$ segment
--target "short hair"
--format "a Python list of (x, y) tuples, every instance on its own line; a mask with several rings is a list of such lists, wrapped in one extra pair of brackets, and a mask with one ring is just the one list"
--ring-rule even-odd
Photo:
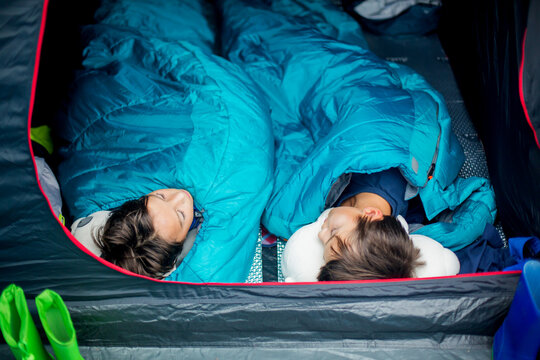
[(414, 269), (423, 263), (419, 262), (420, 252), (414, 245), (407, 232), (396, 218), (389, 216), (384, 216), (382, 220), (374, 221), (362, 216), (358, 218), (358, 223), (353, 232), (347, 235), (347, 242), (337, 236), (336, 243), (337, 250), (336, 254), (338, 258), (330, 260), (322, 267), (318, 276), (318, 281), (359, 280), (414, 277)]
[(175, 267), (177, 256), (183, 248), (183, 244), (170, 244), (157, 235), (147, 208), (148, 197), (144, 196), (138, 199), (128, 201), (112, 211), (107, 221), (94, 240), (96, 244), (102, 251), (102, 258), (122, 268), (138, 274), (160, 279), (164, 277)]

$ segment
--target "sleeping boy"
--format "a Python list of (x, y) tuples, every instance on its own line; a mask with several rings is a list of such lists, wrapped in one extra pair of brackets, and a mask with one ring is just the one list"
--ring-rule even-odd
[[(201, 213), (194, 205), (192, 196), (188, 191), (181, 189), (160, 189), (152, 192), (138, 199), (127, 201), (119, 207), (107, 213), (101, 221), (103, 225), (97, 221), (93, 227), (98, 231), (92, 231), (91, 236), (97, 247), (96, 252), (100, 254), (102, 258), (122, 268), (138, 274), (160, 279), (167, 276), (185, 256), (191, 247), (203, 218)], [(85, 239), (84, 235), (73, 232), (78, 238)], [(78, 224), (74, 224), (76, 232)]]
[(418, 265), (419, 251), (414, 246), (408, 234), (396, 218), (399, 215), (405, 216), (407, 209), (407, 203), (404, 199), (407, 182), (396, 168), (392, 168), (388, 170), (372, 174), (353, 173), (349, 184), (333, 206), (322, 226), (318, 236), (324, 246), (324, 259), (326, 263), (321, 269), (318, 279), (322, 281), (327, 280), (352, 280), (412, 277), (414, 268)]
[(318, 220), (299, 229), (290, 237), (283, 253), (281, 267), (287, 282), (310, 281), (364, 280), (370, 279), (426, 277), (433, 276), (454, 275), (458, 273), (460, 265), (456, 255), (431, 238), (421, 235), (408, 235), (408, 226), (404, 218), (408, 205), (404, 199), (407, 183), (398, 170), (393, 168), (388, 170), (372, 174), (353, 173), (347, 186), (331, 207), (322, 213)]

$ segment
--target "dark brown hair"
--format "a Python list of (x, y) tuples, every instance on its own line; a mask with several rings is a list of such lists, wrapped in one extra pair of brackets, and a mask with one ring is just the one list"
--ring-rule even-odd
[(414, 277), (414, 268), (419, 265), (419, 250), (415, 248), (408, 234), (396, 218), (385, 215), (381, 221), (371, 221), (366, 217), (359, 217), (358, 224), (353, 232), (347, 235), (347, 239), (336, 238), (335, 251), (337, 258), (329, 261), (322, 267), (318, 277), (318, 281), (357, 280)]
[(150, 216), (147, 210), (147, 204), (148, 196), (128, 201), (112, 211), (106, 223), (94, 240), (96, 244), (102, 251), (102, 258), (122, 268), (138, 274), (156, 278), (162, 278), (174, 267), (177, 256), (182, 250), (183, 244), (171, 244), (160, 238), (156, 233)]

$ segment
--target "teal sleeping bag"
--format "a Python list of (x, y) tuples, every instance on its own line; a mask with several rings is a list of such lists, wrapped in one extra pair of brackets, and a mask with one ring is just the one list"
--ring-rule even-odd
[(301, 227), (316, 220), (325, 207), (332, 203), (331, 197), (343, 189), (344, 174), (355, 172), (373, 173), (394, 167), (398, 168), (409, 184), (407, 191), (409, 197), (420, 196), (430, 223), (417, 231), (437, 240), (450, 249), (457, 250), (469, 244), (483, 232), (486, 223), (493, 223), (496, 213), (493, 191), (487, 179), (477, 177), (465, 179), (456, 177), (464, 161), (463, 151), (451, 128), (451, 121), (442, 97), (419, 75), (410, 69), (378, 58), (366, 48), (360, 29), (351, 18), (347, 18), (328, 1), (258, 1), (224, 0), (221, 5), (223, 51), (231, 61), (241, 66), (260, 87), (269, 102), (276, 148), (274, 173), (275, 185), (263, 216), (263, 224), (274, 234), (287, 238)]
[(254, 256), (261, 216), (273, 185), (272, 177), (274, 148), (267, 103), (252, 82), (239, 67), (213, 54), (214, 34), (207, 19), (212, 11), (205, 1), (125, 1), (104, 1), (95, 15), (95, 24), (85, 27), (84, 34), (87, 45), (84, 51), (83, 69), (77, 74), (64, 109), (57, 122), (57, 132), (66, 143), (60, 151), (59, 182), (73, 219), (84, 217), (98, 210), (111, 209), (154, 190), (164, 188), (182, 188), (191, 192), (198, 208), (203, 210), (204, 221), (193, 247), (174, 273), (167, 279), (190, 282), (242, 282), (246, 279)]

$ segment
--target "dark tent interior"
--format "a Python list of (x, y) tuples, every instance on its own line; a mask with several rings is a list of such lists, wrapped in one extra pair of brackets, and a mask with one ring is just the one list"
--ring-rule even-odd
[[(509, 311), (522, 272), (502, 271), (426, 279), (289, 284), (278, 283), (278, 246), (261, 248), (263, 283), (203, 284), (169, 282), (129, 275), (82, 251), (69, 231), (70, 214), (64, 227), (55, 216), (37, 181), (33, 155), (43, 156), (54, 171), (60, 159), (29, 138), (30, 128), (49, 124), (61, 107), (76, 70), (82, 66), (83, 46), (80, 40), (80, 27), (92, 23), (99, 1), (74, 2), (65, 0), (20, 0), (0, 5), (1, 30), (0, 51), (19, 56), (15, 67), (7, 60), (0, 60), (0, 78), (15, 78), (0, 90), (7, 103), (0, 106), (6, 116), (2, 121), (0, 166), (2, 170), (0, 245), (1, 288), (14, 282), (24, 290), (32, 316), (37, 319), (35, 297), (47, 288), (60, 293), (70, 312), (83, 358), (173, 358), (177, 357), (230, 358), (259, 357), (333, 358), (414, 359), (421, 350), (427, 358), (490, 358), (494, 336)], [(360, 22), (370, 49), (379, 57), (409, 66), (422, 75), (446, 100), (453, 126), (467, 157), (461, 175), (490, 177), (497, 202), (496, 228), (506, 247), (512, 237), (540, 237), (540, 148), (536, 135), (540, 130), (538, 115), (538, 64), (528, 59), (537, 57), (540, 47), (529, 39), (540, 22), (538, 9), (540, 1), (444, 1), (433, 16), (438, 20), (427, 33), (392, 34), (392, 26), (363, 23), (353, 12), (354, 1), (333, 2)], [(4, 341), (0, 346), (1, 357), (9, 358), (11, 351)], [(43, 340), (43, 328), (35, 321)], [(520, 83), (524, 73), (529, 82)]]

